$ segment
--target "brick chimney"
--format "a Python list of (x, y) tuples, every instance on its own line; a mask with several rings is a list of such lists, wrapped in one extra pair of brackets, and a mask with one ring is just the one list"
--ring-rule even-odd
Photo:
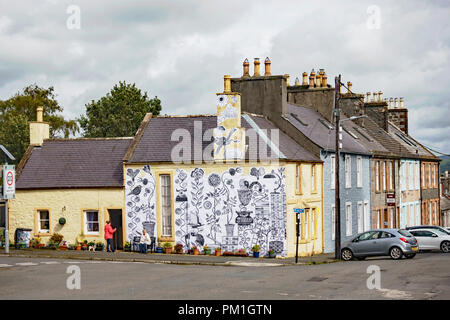
[(30, 136), (30, 145), (42, 145), (44, 140), (49, 138), (49, 123), (43, 121), (43, 107), (38, 107), (36, 110), (37, 114), (36, 117), (37, 121), (31, 122), (29, 122)]
[(389, 108), (388, 113), (389, 113), (388, 118), (388, 120), (399, 128), (405, 133), (408, 134), (408, 112), (407, 108), (404, 107), (404, 99), (402, 96), (400, 99), (396, 98), (394, 99), (390, 98), (390, 101), (394, 100), (394, 107)]

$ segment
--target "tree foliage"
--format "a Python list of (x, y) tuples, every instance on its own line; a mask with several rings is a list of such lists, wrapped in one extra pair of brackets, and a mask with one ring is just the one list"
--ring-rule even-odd
[(62, 137), (67, 138), (72, 134), (76, 134), (80, 128), (75, 120), (65, 120), (63, 116), (59, 114), (63, 111), (56, 98), (53, 87), (42, 88), (34, 84), (24, 88), (23, 92), (19, 92), (12, 97), (6, 100), (0, 100), (0, 144), (4, 145), (16, 158), (16, 164), (20, 161), (29, 144), (29, 121), (36, 121), (36, 111), (37, 107), (43, 107), (43, 121), (48, 122), (50, 129), (50, 138)]
[(161, 108), (161, 102), (156, 95), (153, 99), (149, 99), (147, 92), (142, 93), (134, 84), (127, 84), (125, 81), (115, 85), (110, 92), (96, 101), (92, 100), (91, 103), (86, 104), (86, 115), (82, 115), (78, 120), (79, 123), (84, 132), (84, 137), (117, 137), (134, 136), (142, 121), (146, 113), (150, 112), (154, 115), (159, 115)]

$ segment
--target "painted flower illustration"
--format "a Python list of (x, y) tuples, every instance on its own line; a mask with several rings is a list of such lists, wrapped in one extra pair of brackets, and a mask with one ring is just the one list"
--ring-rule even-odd
[(198, 168), (194, 169), (191, 173), (191, 177), (195, 179), (200, 179), (202, 178), (204, 174), (204, 170), (200, 168)]
[(235, 175), (236, 171), (234, 168), (230, 168), (229, 171), (230, 175), (233, 176)]
[(211, 209), (212, 205), (213, 204), (209, 201), (205, 201), (204, 206), (204, 208), (208, 210)]
[(230, 99), (233, 104), (237, 103), (238, 101), (238, 100), (237, 96), (232, 96)]
[(215, 188), (216, 187), (221, 183), (221, 179), (219, 175), (215, 173), (212, 173), (208, 178), (208, 182), (210, 185), (211, 186)]
[(186, 179), (187, 175), (185, 171), (180, 171), (178, 175), (178, 178), (182, 181), (184, 181)]

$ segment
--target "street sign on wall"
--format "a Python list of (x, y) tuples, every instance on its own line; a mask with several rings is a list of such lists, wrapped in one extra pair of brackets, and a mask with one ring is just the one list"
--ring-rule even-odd
[(4, 165), (3, 168), (3, 198), (6, 199), (14, 199), (15, 195), (15, 169), (14, 165)]
[(396, 201), (395, 197), (395, 193), (387, 193), (386, 196), (386, 202), (387, 206), (395, 206)]
[(301, 208), (294, 208), (294, 213), (298, 213), (296, 214), (300, 213), (300, 214), (305, 212), (305, 209)]

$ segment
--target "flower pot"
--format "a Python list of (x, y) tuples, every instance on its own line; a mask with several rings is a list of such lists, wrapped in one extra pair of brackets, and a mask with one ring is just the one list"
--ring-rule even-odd
[(76, 248), (76, 250), (80, 251), (81, 249), (81, 245), (77, 245)]
[(269, 258), (276, 258), (276, 253), (269, 253)]
[(211, 253), (211, 249), (204, 249), (204, 254), (206, 255), (210, 255)]
[(172, 252), (172, 248), (166, 248), (168, 247), (164, 248), (164, 253), (167, 254), (171, 254)]
[(199, 255), (199, 249), (194, 249), (192, 250), (193, 254), (194, 255)]
[(157, 247), (156, 249), (156, 253), (163, 253), (163, 248), (161, 247)]
[(253, 257), (255, 258), (259, 258), (260, 254), (260, 252), (253, 252)]
[(103, 251), (104, 247), (102, 246), (96, 246), (95, 251)]
[(215, 252), (215, 256), (221, 256), (221, 250), (216, 250)]
[(127, 247), (124, 247), (125, 252), (131, 252), (131, 247), (129, 246), (125, 246)]

